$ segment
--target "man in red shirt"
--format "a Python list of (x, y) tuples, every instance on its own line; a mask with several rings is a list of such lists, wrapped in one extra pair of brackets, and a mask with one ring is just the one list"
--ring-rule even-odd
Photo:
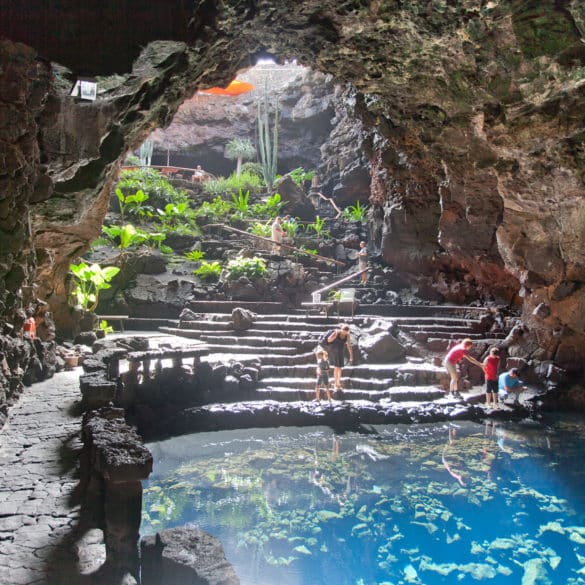
[(486, 407), (490, 407), (492, 403), (494, 408), (497, 407), (498, 401), (498, 369), (500, 360), (499, 355), (499, 349), (496, 347), (492, 347), (489, 352), (483, 363), (484, 367), (486, 386)]
[(450, 392), (453, 397), (457, 398), (461, 398), (458, 389), (458, 377), (457, 364), (463, 359), (465, 359), (471, 363), (478, 366), (483, 370), (483, 365), (477, 360), (468, 354), (473, 344), (473, 340), (467, 338), (450, 349), (445, 358), (444, 364), (450, 376)]

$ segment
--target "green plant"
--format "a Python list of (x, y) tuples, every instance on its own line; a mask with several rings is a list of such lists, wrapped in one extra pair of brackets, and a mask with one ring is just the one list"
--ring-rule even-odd
[(261, 101), (258, 101), (258, 130), (260, 157), (265, 183), (268, 190), (272, 190), (277, 168), (278, 132), (279, 107), (278, 98), (276, 98), (274, 112), (274, 119), (272, 135), (272, 145), (271, 143), (269, 123), (269, 111), (267, 82), (265, 82), (263, 108)]
[(329, 235), (327, 231), (324, 230), (325, 223), (325, 219), (319, 218), (321, 217), (316, 215), (315, 222), (306, 225), (305, 230), (307, 233), (313, 231), (317, 237), (326, 237)]
[(294, 239), (299, 227), (296, 219), (288, 221), (283, 221), (281, 225), (284, 230), (289, 238)]
[(150, 197), (140, 189), (133, 195), (129, 195), (125, 196), (121, 189), (117, 188), (115, 192), (119, 202), (120, 214), (123, 222), (125, 218), (126, 212), (141, 217), (149, 216), (152, 214), (153, 208), (149, 206), (145, 206), (144, 204)]
[(242, 218), (247, 216), (250, 214), (250, 210), (249, 199), (250, 195), (249, 190), (244, 194), (240, 188), (238, 195), (232, 193), (232, 209)]
[(248, 162), (243, 163), (241, 169), (241, 173), (248, 173), (249, 175), (253, 175), (259, 178), (259, 179), (263, 179), (262, 166), (259, 162), (252, 162), (248, 161)]
[(289, 175), (296, 184), (302, 188), (304, 185), (305, 181), (311, 181), (317, 172), (313, 170), (306, 172), (301, 166), (289, 172)]
[(269, 222), (264, 223), (260, 222), (256, 222), (247, 229), (252, 234), (264, 237), (271, 237), (271, 220), (267, 221)]
[(329, 302), (337, 302), (340, 300), (341, 296), (341, 292), (336, 290), (330, 290), (328, 293), (327, 298)]
[(285, 204), (281, 199), (281, 196), (278, 192), (273, 195), (268, 196), (264, 203), (255, 204), (253, 207), (253, 214), (263, 217), (274, 218), (278, 215)]
[(195, 211), (196, 217), (204, 217), (209, 222), (214, 223), (222, 219), (228, 215), (231, 209), (231, 203), (222, 199), (221, 197), (217, 196), (210, 202), (203, 202), (199, 209)]
[(138, 246), (148, 241), (151, 237), (149, 233), (136, 227), (131, 224), (126, 224), (122, 226), (112, 225), (114, 226), (102, 226), (102, 232), (108, 236), (113, 241), (118, 240), (117, 248), (126, 249), (132, 246)]
[(188, 202), (176, 203), (178, 204), (170, 203), (166, 204), (163, 209), (157, 208), (157, 214), (156, 218), (161, 224), (163, 231), (170, 232), (189, 233), (191, 234), (196, 233), (196, 219), (197, 213), (189, 206)]
[(133, 154), (128, 154), (125, 159), (123, 164), (126, 166), (139, 166), (141, 163), (140, 159), (137, 155)]
[(192, 250), (185, 253), (184, 255), (188, 260), (196, 262), (202, 260), (205, 256), (205, 252), (201, 250)]
[(228, 159), (237, 160), (236, 175), (240, 176), (242, 164), (242, 160), (249, 160), (254, 158), (256, 153), (255, 149), (251, 141), (247, 139), (235, 138), (227, 142), (225, 154)]
[(147, 194), (153, 205), (160, 207), (170, 203), (182, 203), (188, 201), (186, 193), (173, 187), (167, 178), (155, 169), (148, 167), (142, 167), (138, 169), (128, 169), (120, 171), (120, 177), (116, 187), (122, 190), (123, 193), (134, 193), (140, 189)]
[(211, 262), (203, 261), (200, 267), (194, 270), (193, 274), (206, 281), (217, 280), (219, 279), (221, 272), (221, 264), (217, 261)]
[(107, 321), (108, 320), (100, 320), (99, 324), (98, 326), (99, 330), (103, 331), (105, 335), (109, 334), (114, 332), (114, 330), (112, 326), (111, 327)]
[(94, 311), (97, 306), (100, 291), (111, 287), (110, 282), (120, 271), (120, 268), (114, 266), (102, 267), (98, 264), (89, 265), (83, 262), (76, 264), (71, 264), (69, 268), (74, 278), (74, 286), (71, 295), (76, 305), (80, 306), (87, 311)]
[(368, 210), (367, 206), (362, 207), (360, 201), (357, 201), (355, 205), (346, 207), (343, 211), (342, 216), (345, 220), (349, 221), (358, 222), (363, 222), (366, 218)]
[(244, 191), (249, 191), (253, 193), (259, 193), (262, 187), (262, 183), (260, 177), (253, 173), (246, 171), (242, 171), (238, 177), (235, 173), (226, 178), (220, 177), (216, 179), (212, 179), (203, 183), (203, 191), (212, 195), (221, 196), (226, 194), (237, 193), (241, 190)]
[(257, 257), (250, 258), (237, 258), (228, 262), (226, 268), (228, 280), (234, 280), (242, 276), (246, 276), (252, 280), (263, 276), (267, 272), (266, 263), (264, 259)]

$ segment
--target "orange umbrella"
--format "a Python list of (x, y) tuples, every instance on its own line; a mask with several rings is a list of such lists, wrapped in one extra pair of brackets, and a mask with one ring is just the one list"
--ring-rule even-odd
[(199, 93), (209, 94), (216, 95), (220, 95), (235, 96), (246, 93), (256, 88), (255, 86), (246, 82), (241, 81), (237, 80), (233, 80), (227, 87), (223, 88), (218, 87), (214, 87), (200, 91)]

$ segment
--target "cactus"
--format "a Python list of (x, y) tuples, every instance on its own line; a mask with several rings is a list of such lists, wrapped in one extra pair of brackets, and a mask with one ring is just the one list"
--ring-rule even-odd
[(276, 98), (275, 105), (272, 143), (271, 143), (269, 123), (269, 110), (267, 86), (265, 82), (265, 87), (263, 103), (259, 100), (258, 105), (258, 132), (260, 157), (264, 179), (268, 190), (272, 190), (276, 175), (277, 163), (278, 135), (278, 123), (279, 111), (278, 98)]

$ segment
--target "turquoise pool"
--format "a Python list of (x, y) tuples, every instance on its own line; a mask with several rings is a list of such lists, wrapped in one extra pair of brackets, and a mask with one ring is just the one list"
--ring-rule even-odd
[(243, 585), (372, 585), (481, 583), (497, 585), (585, 584), (585, 419), (558, 418), (545, 424), (470, 423), (371, 427), (371, 434), (337, 434), (325, 427), (261, 429), (196, 434), (150, 444), (155, 460), (154, 472), (145, 486), (142, 535), (182, 524), (197, 525), (219, 538)]

